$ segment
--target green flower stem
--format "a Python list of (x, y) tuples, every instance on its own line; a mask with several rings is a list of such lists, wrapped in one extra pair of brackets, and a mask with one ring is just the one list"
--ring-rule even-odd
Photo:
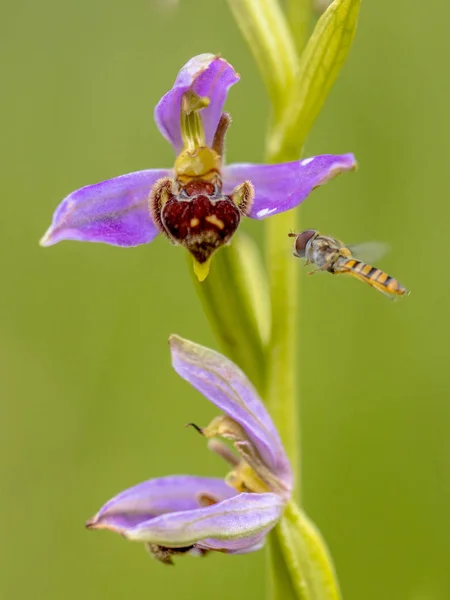
[(266, 257), (270, 288), (272, 319), (272, 331), (268, 347), (266, 362), (267, 366), (267, 382), (265, 398), (272, 417), (277, 427), (291, 462), (297, 485), (297, 495), (299, 492), (300, 475), (298, 399), (297, 376), (299, 366), (297, 362), (298, 335), (299, 265), (292, 257), (288, 235), (289, 231), (298, 231), (298, 218), (297, 211), (290, 211), (266, 221)]
[[(298, 370), (297, 353), (299, 338), (298, 318), (299, 310), (299, 265), (293, 258), (286, 244), (288, 231), (298, 231), (297, 211), (289, 211), (266, 221), (266, 253), (271, 295), (272, 321), (272, 333), (269, 343), (266, 361), (267, 367), (267, 377), (266, 400), (291, 460), (296, 480), (295, 496), (300, 497), (300, 451), (297, 377)], [(271, 600), (340, 600), (340, 592), (332, 561), (325, 542), (317, 529), (296, 504), (294, 499), (290, 501), (282, 518), (269, 537), (269, 556), (270, 572), (269, 591)], [(276, 158), (282, 160), (293, 160), (294, 156), (287, 152)]]

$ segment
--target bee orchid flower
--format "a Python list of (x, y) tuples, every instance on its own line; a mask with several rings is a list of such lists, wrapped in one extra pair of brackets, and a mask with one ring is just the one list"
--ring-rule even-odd
[[(218, 551), (231, 554), (247, 553), (262, 548), (267, 534), (279, 520), (292, 491), (292, 474), (290, 464), (277, 431), (255, 389), (242, 371), (232, 362), (220, 354), (173, 335), (170, 340), (173, 367), (177, 373), (223, 412), (204, 428), (193, 425), (208, 440), (208, 446), (232, 465), (226, 480), (188, 475), (163, 477), (146, 481), (122, 492), (106, 503), (86, 525), (91, 529), (107, 529), (121, 534), (127, 539), (144, 543), (152, 554), (164, 563), (171, 564), (174, 556), (186, 553), (203, 554), (209, 551)], [(223, 440), (231, 440), (233, 447)]]
[(193, 256), (195, 272), (201, 281), (208, 273), (211, 256), (218, 248), (229, 243), (243, 217), (263, 219), (296, 207), (316, 188), (340, 173), (354, 168), (356, 163), (353, 154), (316, 156), (293, 162), (278, 164), (224, 164), (225, 134), (232, 119), (223, 109), (229, 87), (239, 81), (239, 76), (225, 59), (211, 54), (202, 54), (191, 59), (180, 71), (171, 90), (165, 94), (155, 108), (154, 118), (160, 131), (173, 147), (176, 158), (172, 168), (143, 170), (120, 176), (82, 188), (69, 194), (56, 209), (51, 226), (41, 240), (41, 245), (48, 246), (63, 240), (99, 242), (126, 247), (149, 243), (161, 232), (173, 243), (184, 246)]

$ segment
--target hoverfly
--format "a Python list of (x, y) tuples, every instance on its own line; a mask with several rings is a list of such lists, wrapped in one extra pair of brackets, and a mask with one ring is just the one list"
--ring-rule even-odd
[(305, 265), (314, 264), (317, 268), (307, 274), (310, 275), (322, 271), (327, 271), (333, 274), (346, 274), (351, 275), (368, 284), (392, 299), (408, 294), (407, 290), (401, 285), (399, 281), (383, 271), (360, 260), (355, 255), (370, 252), (379, 256), (385, 252), (384, 244), (374, 242), (357, 246), (346, 246), (340, 241), (334, 238), (322, 235), (317, 230), (309, 229), (298, 234), (288, 233), (289, 237), (295, 237), (293, 256), (305, 259)]

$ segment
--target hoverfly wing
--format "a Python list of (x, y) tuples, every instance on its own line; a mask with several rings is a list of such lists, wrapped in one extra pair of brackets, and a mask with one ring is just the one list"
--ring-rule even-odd
[(353, 245), (348, 246), (353, 256), (365, 262), (370, 263), (375, 263), (388, 253), (390, 250), (390, 245), (384, 242), (372, 241), (359, 244)]

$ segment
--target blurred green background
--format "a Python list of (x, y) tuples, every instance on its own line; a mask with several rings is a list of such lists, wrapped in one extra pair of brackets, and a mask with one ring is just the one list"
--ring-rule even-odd
[[(83, 524), (112, 494), (147, 478), (172, 473), (224, 474), (224, 464), (207, 452), (204, 441), (183, 425), (190, 420), (203, 424), (216, 412), (170, 368), (167, 338), (172, 331), (210, 346), (215, 344), (192, 287), (183, 252), (159, 238), (151, 245), (129, 250), (69, 242), (44, 250), (37, 244), (61, 198), (77, 187), (133, 170), (171, 165), (173, 151), (156, 130), (152, 115), (154, 104), (170, 87), (179, 68), (197, 52), (221, 52), (241, 74), (243, 80), (232, 90), (227, 106), (235, 120), (229, 134), (228, 161), (261, 161), (269, 106), (252, 59), (223, 1), (187, 0), (172, 9), (151, 0), (120, 2), (113, 0), (19, 0), (3, 6), (0, 43), (2, 57), (1, 142), (2, 183), (0, 353), (1, 598), (54, 600), (151, 598), (240, 599), (265, 597), (265, 552), (239, 557), (184, 558), (171, 570), (151, 560), (142, 547), (105, 532), (86, 532)], [(442, 600), (450, 597), (450, 413), (448, 223), (450, 217), (448, 174), (450, 126), (448, 68), (450, 6), (442, 1), (425, 11), (423, 3), (400, 0), (393, 2), (364, 2), (356, 41), (348, 61), (308, 141), (308, 154), (354, 151), (361, 167), (316, 191), (301, 209), (302, 223), (350, 242), (376, 239), (387, 240), (394, 249), (381, 265), (413, 291), (409, 298), (394, 304), (357, 281), (329, 277), (301, 278), (302, 291), (300, 359), (304, 502), (307, 510), (324, 533), (334, 557), (346, 600)], [(244, 228), (262, 241), (263, 224), (246, 221)]]

